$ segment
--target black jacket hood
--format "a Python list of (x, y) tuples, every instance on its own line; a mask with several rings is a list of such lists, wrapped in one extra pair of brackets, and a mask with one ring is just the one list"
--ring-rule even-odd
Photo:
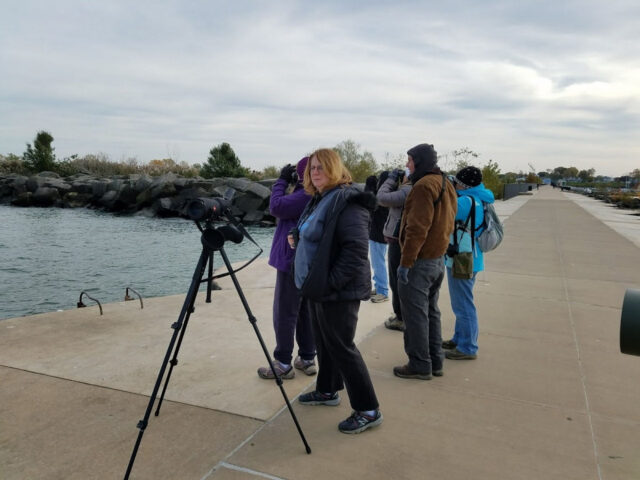
[(363, 207), (372, 212), (374, 211), (377, 205), (377, 199), (375, 195), (371, 192), (360, 192), (356, 190), (355, 193), (351, 194), (347, 199), (347, 203), (354, 203), (359, 205)]

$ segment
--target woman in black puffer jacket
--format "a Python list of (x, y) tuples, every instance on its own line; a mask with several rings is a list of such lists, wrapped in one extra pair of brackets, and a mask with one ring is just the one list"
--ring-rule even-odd
[(381, 423), (383, 418), (367, 368), (354, 342), (360, 302), (369, 298), (371, 289), (370, 268), (368, 257), (368, 246), (370, 213), (375, 206), (375, 198), (370, 192), (360, 192), (350, 185), (351, 177), (337, 153), (329, 149), (320, 149), (311, 155), (304, 176), (304, 187), (313, 197), (302, 214), (291, 239), (296, 249), (294, 279), (301, 293), (309, 301), (316, 342), (319, 367), (316, 390), (299, 396), (299, 403), (309, 405), (337, 405), (341, 402), (338, 392), (346, 386), (353, 412), (351, 416), (339, 424), (338, 429), (344, 433), (358, 433)]

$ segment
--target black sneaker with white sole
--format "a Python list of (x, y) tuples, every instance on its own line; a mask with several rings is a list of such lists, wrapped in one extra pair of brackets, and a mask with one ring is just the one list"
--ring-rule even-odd
[(371, 416), (365, 414), (361, 412), (353, 411), (350, 417), (341, 422), (338, 427), (340, 432), (348, 434), (355, 434), (360, 433), (369, 428), (375, 427), (381, 424), (383, 420), (383, 414), (378, 410), (376, 410), (375, 415)]
[(303, 405), (319, 405), (336, 406), (340, 404), (340, 398), (338, 392), (335, 392), (331, 394), (327, 394), (320, 392), (314, 390), (314, 391), (302, 394), (298, 397), (298, 402)]

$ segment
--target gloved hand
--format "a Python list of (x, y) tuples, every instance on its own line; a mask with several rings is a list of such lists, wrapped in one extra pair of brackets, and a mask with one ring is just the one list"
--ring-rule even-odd
[(388, 178), (394, 181), (394, 182), (398, 180), (403, 172), (401, 169), (394, 169), (389, 173)]
[(292, 183), (292, 179), (293, 175), (296, 171), (296, 167), (290, 164), (288, 164), (282, 168), (280, 174), (279, 178), (284, 180), (288, 183)]
[(408, 284), (409, 280), (408, 279), (409, 267), (399, 266), (397, 272), (398, 282), (399, 282), (405, 285)]

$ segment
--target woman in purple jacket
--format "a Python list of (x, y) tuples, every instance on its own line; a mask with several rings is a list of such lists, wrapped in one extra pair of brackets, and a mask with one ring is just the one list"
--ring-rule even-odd
[[(274, 235), (268, 264), (277, 269), (273, 308), (273, 322), (276, 339), (276, 348), (274, 352), (274, 368), (282, 379), (294, 379), (295, 373), (294, 367), (308, 375), (314, 375), (318, 372), (315, 362), (315, 342), (307, 303), (301, 299), (292, 274), (292, 267), (295, 251), (290, 246), (287, 239), (288, 232), (297, 224), (300, 215), (311, 198), (305, 191), (301, 182), (304, 177), (304, 173), (309, 157), (304, 157), (298, 162), (296, 167), (289, 165), (283, 167), (279, 178), (273, 186), (270, 201), (270, 213), (279, 220)], [(270, 379), (275, 378), (269, 366), (258, 368), (258, 374), (261, 378)], [(294, 344), (294, 335), (298, 345), (298, 355), (291, 366)], [(287, 194), (289, 184), (295, 184), (293, 191)]]

